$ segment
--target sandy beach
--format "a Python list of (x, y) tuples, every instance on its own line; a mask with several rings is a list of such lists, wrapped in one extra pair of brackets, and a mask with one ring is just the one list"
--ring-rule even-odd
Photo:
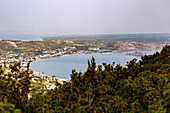
[[(75, 53), (71, 54), (66, 54), (59, 56), (50, 57), (46, 58), (40, 58), (33, 61), (30, 63), (34, 63), (40, 61), (54, 58), (61, 57), (71, 56), (76, 55), (88, 55), (85, 53)], [(109, 52), (105, 53), (87, 53), (90, 54), (105, 54), (116, 53), (114, 52)]]
[(73, 54), (66, 54), (59, 56), (50, 57), (44, 58), (40, 58), (33, 61), (30, 63), (33, 63), (44, 60), (55, 58), (60, 57), (69, 56), (76, 55), (80, 55), (82, 54), (75, 53)]

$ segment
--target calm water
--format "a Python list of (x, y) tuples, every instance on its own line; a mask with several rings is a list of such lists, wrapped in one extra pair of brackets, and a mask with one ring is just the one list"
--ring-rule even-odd
[[(83, 72), (87, 69), (87, 65), (88, 59), (91, 59), (93, 55), (94, 56), (96, 61), (97, 65), (101, 65), (103, 63), (111, 64), (114, 62), (117, 64), (121, 64), (122, 66), (126, 66), (125, 65), (128, 61), (133, 59), (134, 58), (138, 59), (139, 61), (140, 57), (138, 56), (134, 56), (126, 55), (125, 56), (126, 52), (121, 52), (123, 53), (119, 53), (101, 54), (92, 54), (80, 55), (66, 56), (49, 59), (36, 62), (35, 62), (31, 64), (31, 69), (38, 72), (43, 72), (48, 75), (54, 75), (59, 78), (70, 79), (70, 76), (72, 69), (77, 69), (75, 70)], [(156, 51), (143, 51), (143, 52), (148, 54), (152, 54)]]
[(36, 41), (43, 40), (38, 36), (40, 35), (34, 34), (22, 34), (8, 33), (0, 33), (0, 39), (3, 40), (16, 40), (29, 41)]

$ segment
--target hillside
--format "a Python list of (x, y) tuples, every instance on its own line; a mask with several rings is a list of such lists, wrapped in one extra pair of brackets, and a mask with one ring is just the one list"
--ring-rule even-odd
[[(4, 53), (4, 54), (11, 51), (14, 53), (25, 53), (36, 54), (40, 53), (44, 50), (53, 50), (55, 49), (65, 47), (63, 46), (67, 45), (59, 41), (29, 41), (25, 42), (12, 40), (1, 40), (0, 43), (0, 53)], [(17, 46), (17, 47), (11, 44), (11, 42), (15, 43)]]
[(32, 94), (32, 98), (28, 99), (28, 94), (30, 93), (31, 77), (29, 71), (29, 65), (27, 65), (27, 70), (22, 72), (20, 69), (20, 64), (15, 64), (10, 66), (10, 69), (7, 74), (5, 67), (0, 66), (0, 105), (1, 106), (0, 112), (10, 110), (9, 106), (13, 106), (12, 110), (16, 109), (26, 113), (49, 112), (69, 112), (73, 113), (78, 112), (92, 112), (96, 113), (103, 112), (154, 112), (160, 112), (169, 113), (170, 111), (170, 71), (170, 46), (165, 46), (160, 53), (157, 52), (152, 55), (146, 56), (148, 55), (143, 56), (138, 63), (136, 59), (130, 60), (124, 68), (120, 65), (108, 64), (104, 63), (101, 65), (96, 66), (95, 60), (93, 57), (88, 63), (88, 68), (84, 73), (80, 72), (76, 72), (76, 70), (72, 70), (71, 79), (63, 84), (61, 84), (56, 81), (56, 85), (57, 87), (53, 90), (49, 90), (45, 93), (40, 93)]

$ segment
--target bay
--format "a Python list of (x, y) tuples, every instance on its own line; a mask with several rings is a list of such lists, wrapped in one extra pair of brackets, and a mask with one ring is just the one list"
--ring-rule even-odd
[[(138, 60), (140, 60), (141, 57), (140, 56), (136, 56), (126, 55), (127, 52), (120, 52), (122, 53), (117, 53), (99, 54), (90, 54), (80, 55), (64, 56), (48, 59), (39, 61), (32, 63), (31, 64), (30, 68), (34, 71), (44, 73), (51, 76), (55, 75), (57, 78), (70, 79), (70, 75), (72, 71), (72, 69), (76, 69), (76, 71), (80, 71), (82, 72), (86, 71), (88, 62), (92, 57), (92, 55), (95, 59), (97, 65), (101, 65), (103, 63), (111, 64), (114, 62), (116, 63), (114, 64), (119, 64), (123, 66), (126, 66), (124, 65), (128, 63), (127, 62), (135, 58)], [(152, 54), (156, 52), (156, 50), (154, 51), (142, 51), (143, 53)]]

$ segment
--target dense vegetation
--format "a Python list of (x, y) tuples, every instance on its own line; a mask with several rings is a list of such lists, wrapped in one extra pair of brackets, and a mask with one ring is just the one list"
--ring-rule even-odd
[[(136, 58), (130, 61), (129, 61), (125, 67), (119, 65), (109, 64), (104, 63), (96, 68), (95, 58), (88, 62), (88, 66), (87, 71), (83, 73), (72, 70), (71, 79), (70, 81), (63, 84), (56, 82), (56, 89), (50, 91), (45, 94), (36, 94), (32, 95), (32, 98), (28, 99), (28, 95), (29, 91), (30, 83), (29, 71), (20, 72), (20, 65), (18, 64), (11, 66), (10, 72), (5, 74), (5, 68), (1, 66), (0, 70), (0, 112), (6, 110), (1, 105), (1, 104), (6, 103), (5, 100), (7, 99), (9, 104), (15, 105), (16, 109), (19, 109), (23, 112), (33, 113), (38, 112), (51, 112), (49, 113), (58, 112), (93, 112), (97, 113), (102, 112), (166, 112), (170, 112), (170, 60), (170, 46), (165, 46), (160, 53), (156, 52), (155, 54), (141, 57), (141, 61), (137, 62)], [(29, 65), (27, 67), (29, 70)]]

